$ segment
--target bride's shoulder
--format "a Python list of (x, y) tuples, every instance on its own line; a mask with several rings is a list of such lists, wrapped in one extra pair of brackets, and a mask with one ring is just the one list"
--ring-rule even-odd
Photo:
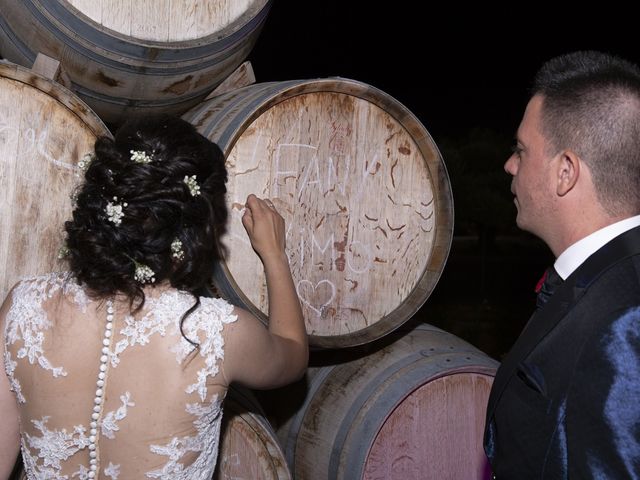
[(69, 299), (80, 307), (85, 308), (90, 300), (85, 290), (70, 272), (62, 271), (64, 272), (53, 272), (26, 277), (17, 282), (12, 291), (13, 302), (21, 302), (40, 303), (57, 295), (61, 295)]
[(38, 293), (45, 294), (50, 293), (59, 289), (71, 278), (69, 272), (51, 272), (48, 273), (22, 277), (16, 284), (13, 289), (14, 295), (21, 295)]
[(222, 324), (234, 322), (236, 318), (233, 305), (226, 300), (221, 298), (207, 297), (200, 296), (199, 299), (200, 304), (195, 312), (200, 321), (208, 324), (212, 322)]
[(185, 318), (189, 324), (197, 325), (220, 322), (225, 323), (232, 322), (235, 318), (233, 305), (224, 299), (205, 296), (195, 296), (189, 292), (161, 285), (145, 291), (145, 309), (155, 315), (163, 315), (169, 318), (182, 318), (185, 312), (190, 312)]

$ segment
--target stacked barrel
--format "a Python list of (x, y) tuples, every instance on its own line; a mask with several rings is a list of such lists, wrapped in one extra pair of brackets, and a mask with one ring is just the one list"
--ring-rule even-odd
[[(190, 1), (124, 0), (86, 1), (0, 0), (0, 55), (15, 64), (0, 65), (0, 116), (0, 135), (4, 135), (0, 184), (4, 197), (0, 248), (1, 294), (21, 276), (53, 269), (79, 161), (97, 135), (109, 134), (102, 121), (116, 126), (128, 116), (159, 112), (179, 114), (222, 148), (227, 158), (229, 227), (223, 240), (229, 252), (213, 280), (222, 294), (268, 323), (266, 284), (259, 259), (252, 249), (239, 219), (248, 193), (271, 198), (286, 220), (288, 256), (312, 347), (311, 367), (303, 382), (259, 395), (233, 388), (228, 397), (218, 472), (219, 478), (374, 479), (484, 478), (486, 474), (481, 442), (485, 406), (497, 363), (461, 339), (429, 325), (416, 323), (414, 316), (432, 292), (444, 268), (453, 234), (453, 204), (448, 174), (438, 148), (422, 123), (404, 106), (384, 92), (357, 80), (331, 78), (255, 83), (245, 61), (268, 14), (271, 1)], [(56, 82), (28, 69), (48, 64)]]

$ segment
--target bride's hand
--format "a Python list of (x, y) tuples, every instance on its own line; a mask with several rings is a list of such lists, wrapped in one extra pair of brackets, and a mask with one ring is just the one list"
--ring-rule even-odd
[(246, 230), (254, 250), (259, 254), (263, 262), (273, 257), (282, 257), (285, 251), (285, 223), (283, 217), (279, 214), (270, 200), (266, 199), (261, 199), (251, 193), (247, 198), (245, 206), (246, 208), (242, 218), (243, 225)]

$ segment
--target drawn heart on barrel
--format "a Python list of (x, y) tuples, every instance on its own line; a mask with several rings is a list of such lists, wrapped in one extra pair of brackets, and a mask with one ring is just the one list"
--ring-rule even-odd
[[(296, 287), (296, 291), (301, 301), (305, 304), (319, 316), (322, 316), (323, 309), (333, 301), (336, 293), (334, 284), (328, 280), (325, 279), (320, 281), (314, 285), (310, 280), (303, 280), (299, 281)], [(319, 297), (321, 302), (313, 301)], [(323, 303), (322, 299), (326, 299)]]

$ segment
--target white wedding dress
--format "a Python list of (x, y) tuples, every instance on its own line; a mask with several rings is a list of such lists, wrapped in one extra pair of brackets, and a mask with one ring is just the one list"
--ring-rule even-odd
[(95, 478), (128, 480), (142, 478), (177, 479), (210, 479), (215, 469), (222, 412), (220, 408), (228, 386), (223, 374), (225, 325), (236, 320), (232, 305), (221, 299), (201, 298), (201, 306), (184, 321), (183, 334), (200, 345), (196, 350), (180, 333), (180, 318), (195, 303), (192, 295), (169, 288), (145, 288), (146, 303), (138, 313), (130, 314), (128, 301), (113, 301), (113, 313), (108, 322), (107, 301), (93, 301), (69, 274), (51, 274), (24, 280), (13, 290), (3, 336), (5, 350), (4, 365), (19, 407), (22, 455), (27, 478), (81, 480)]

